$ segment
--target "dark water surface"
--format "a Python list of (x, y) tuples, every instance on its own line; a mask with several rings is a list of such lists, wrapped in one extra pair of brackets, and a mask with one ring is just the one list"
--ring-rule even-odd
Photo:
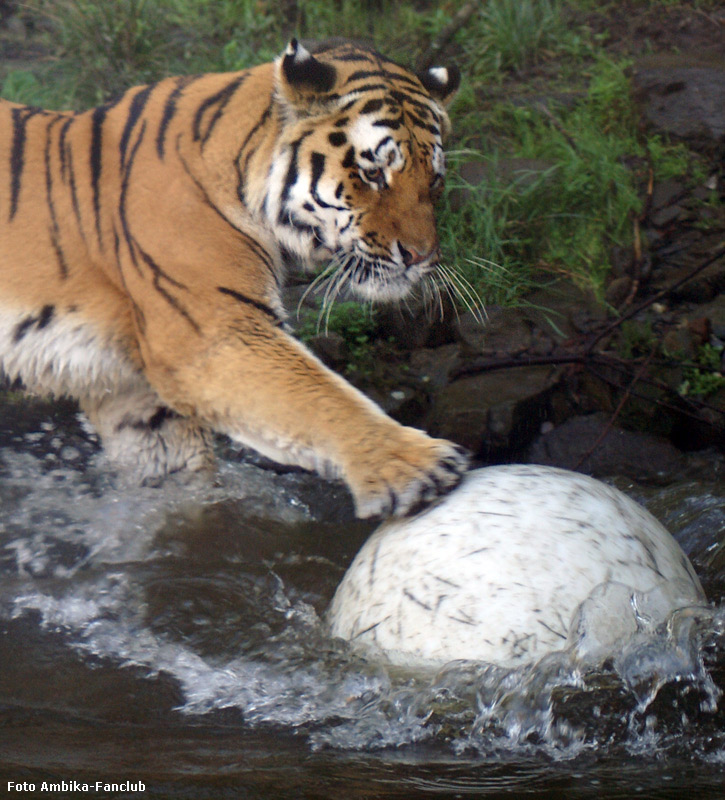
[[(321, 618), (339, 580), (372, 526), (349, 521), (344, 493), (295, 474), (275, 479), (251, 463), (223, 463), (218, 483), (170, 481), (161, 488), (128, 487), (102, 467), (93, 438), (83, 431), (70, 407), (21, 409), (11, 404), (0, 409), (0, 790), (10, 781), (35, 783), (36, 794), (13, 792), (7, 796), (54, 796), (40, 789), (44, 781), (71, 787), (55, 796), (178, 798), (381, 798), (503, 796), (546, 798), (725, 797), (725, 611), (722, 605), (725, 586), (725, 469), (718, 456), (705, 454), (689, 472), (660, 487), (617, 484), (648, 506), (676, 536), (694, 563), (713, 606), (677, 613), (662, 630), (631, 642), (595, 672), (585, 670), (565, 651), (514, 673), (479, 665), (453, 664), (436, 674), (412, 674), (363, 661), (327, 635)], [(144, 783), (145, 792), (94, 788), (96, 783)], [(93, 784), (89, 793), (74, 792), (73, 781)]]

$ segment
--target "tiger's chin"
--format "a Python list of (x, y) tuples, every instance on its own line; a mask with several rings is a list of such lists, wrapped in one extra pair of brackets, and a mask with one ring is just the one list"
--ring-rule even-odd
[(418, 286), (423, 278), (435, 270), (431, 267), (425, 269), (379, 270), (376, 275), (361, 277), (351, 276), (348, 286), (350, 292), (361, 300), (377, 302), (391, 302), (405, 299)]
[(380, 303), (398, 301), (403, 299), (409, 295), (416, 284), (406, 280), (397, 280), (393, 279), (389, 281), (379, 280), (369, 280), (362, 283), (350, 283), (350, 289), (351, 293), (360, 300), (369, 301)]
[(418, 264), (407, 266), (397, 263), (393, 260), (372, 258), (354, 251), (348, 252), (337, 250), (329, 262), (329, 266), (320, 276), (319, 290), (325, 289), (325, 295), (333, 300), (342, 293), (367, 302), (394, 302), (406, 298), (425, 277), (434, 273), (438, 267), (438, 259), (432, 257), (426, 261)]

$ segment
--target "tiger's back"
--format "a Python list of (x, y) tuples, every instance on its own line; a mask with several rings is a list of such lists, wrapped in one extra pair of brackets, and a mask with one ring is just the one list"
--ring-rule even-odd
[[(163, 198), (169, 196), (175, 216), (183, 214), (182, 203), (193, 219), (197, 203), (172, 169), (164, 169), (168, 149), (176, 150), (183, 123), (193, 113), (192, 134), (205, 141), (218, 121), (213, 118), (220, 108), (209, 102), (240, 76), (211, 75), (194, 78), (173, 78), (130, 90), (115, 102), (83, 113), (56, 112), (0, 101), (0, 159), (8, 192), (0, 194), (0, 361), (6, 375), (22, 380), (30, 390), (78, 396), (77, 386), (100, 381), (98, 392), (107, 392), (102, 366), (113, 352), (119, 362), (130, 361), (134, 370), (141, 366), (133, 314), (140, 315), (143, 301), (130, 299), (123, 261), (153, 260), (152, 251), (169, 252), (176, 238), (171, 225), (159, 226), (149, 211), (160, 212)], [(265, 91), (270, 94), (272, 75), (267, 74)], [(222, 190), (217, 180), (214, 191)]]
[(216, 429), (277, 459), (343, 477), (351, 487), (359, 513), (404, 512), (456, 483), (466, 462), (454, 447), (393, 423), (377, 407), (328, 370), (287, 333), (280, 295), (286, 259), (308, 266), (331, 258), (337, 266), (335, 291), (344, 283), (365, 297), (401, 297), (436, 270), (438, 248), (432, 204), (443, 173), (442, 137), (448, 124), (441, 102), (456, 82), (446, 70), (430, 71), (428, 84), (369, 50), (345, 43), (324, 47), (314, 55), (294, 41), (278, 61), (238, 73), (172, 78), (130, 90), (118, 100), (80, 114), (48, 111), (0, 102), (0, 179), (8, 189), (0, 197), (0, 369), (31, 390), (76, 396), (113, 458), (136, 465), (145, 478), (209, 464), (208, 431)]

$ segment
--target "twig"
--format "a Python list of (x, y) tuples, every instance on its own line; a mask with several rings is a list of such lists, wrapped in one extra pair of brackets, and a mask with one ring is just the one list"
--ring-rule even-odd
[(576, 463), (574, 470), (579, 470), (584, 462), (589, 458), (606, 436), (610, 433), (624, 406), (630, 397), (635, 386), (642, 376), (648, 367), (655, 353), (654, 347), (640, 366), (627, 387), (614, 410), (610, 416), (606, 425), (599, 435), (592, 444)]
[(543, 102), (539, 102), (537, 105), (538, 110), (546, 116), (552, 124), (566, 140), (569, 145), (575, 153), (579, 154), (579, 149), (576, 142), (572, 136), (564, 127), (558, 119), (547, 106)]
[(725, 246), (720, 248), (711, 256), (679, 280), (658, 292), (637, 306), (631, 309), (594, 336), (586, 348), (585, 353), (591, 353), (599, 342), (617, 329), (626, 321), (682, 286), (719, 259), (725, 257)]
[(476, 0), (473, 0), (464, 4), (453, 17), (449, 23), (439, 34), (429, 47), (419, 58), (416, 64), (416, 70), (423, 70), (428, 68), (433, 65), (441, 52), (459, 29), (462, 28), (479, 8), (481, 3)]
[[(664, 400), (640, 393), (630, 388), (630, 396), (649, 402), (657, 406), (676, 413), (698, 422), (703, 422), (703, 415), (698, 411), (707, 410), (712, 411), (721, 415), (725, 415), (725, 409), (719, 408), (701, 400), (696, 402), (691, 398), (684, 398), (676, 392), (676, 390), (660, 381), (650, 379), (640, 376), (639, 380), (677, 397), (679, 404), (675, 404)], [(626, 386), (594, 369), (593, 364), (605, 365), (597, 359), (592, 363), (587, 363), (586, 368), (594, 377), (620, 391), (625, 390)], [(610, 367), (616, 367), (616, 363), (610, 363)]]
[(579, 352), (571, 352), (545, 356), (533, 356), (515, 357), (496, 359), (476, 359), (452, 371), (451, 378), (456, 378), (509, 368), (540, 366), (554, 366), (568, 364), (585, 364), (590, 355)]

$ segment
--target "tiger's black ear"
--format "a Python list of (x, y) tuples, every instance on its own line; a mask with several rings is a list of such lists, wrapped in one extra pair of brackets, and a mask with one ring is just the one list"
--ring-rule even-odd
[(336, 80), (336, 70), (332, 65), (319, 61), (303, 46), (295, 39), (291, 39), (282, 57), (281, 66), (283, 76), (289, 86), (297, 90), (325, 93), (331, 90)]
[(460, 84), (461, 75), (459, 69), (455, 66), (448, 67), (431, 67), (417, 73), (418, 78), (426, 89), (434, 99), (446, 105), (451, 101)]

